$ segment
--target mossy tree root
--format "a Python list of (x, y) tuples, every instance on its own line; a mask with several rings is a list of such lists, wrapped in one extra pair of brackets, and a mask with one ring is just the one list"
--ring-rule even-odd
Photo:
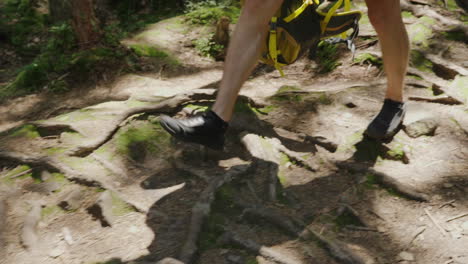
[(80, 146), (73, 149), (68, 152), (69, 155), (82, 157), (86, 156), (103, 145), (111, 139), (125, 121), (131, 116), (143, 113), (151, 114), (152, 113), (172, 113), (181, 108), (185, 104), (195, 101), (197, 101), (213, 99), (215, 94), (216, 90), (212, 89), (197, 89), (189, 92), (177, 95), (154, 105), (144, 106), (129, 109), (121, 114), (117, 119), (113, 121), (112, 128), (101, 134), (101, 135), (85, 145)]
[(197, 244), (198, 238), (202, 228), (204, 221), (209, 215), (211, 211), (211, 205), (215, 198), (215, 194), (219, 188), (249, 172), (252, 166), (250, 164), (246, 165), (238, 165), (233, 167), (224, 174), (217, 177), (207, 186), (201, 194), (197, 203), (193, 206), (192, 211), (191, 220), (187, 237), (179, 255), (179, 260), (187, 264), (192, 263), (195, 255), (198, 249)]
[(25, 154), (16, 152), (12, 152), (0, 151), (0, 159), (2, 159), (22, 164), (26, 164), (31, 165), (34, 167), (44, 168), (52, 171), (56, 171), (62, 173), (70, 180), (86, 186), (98, 187), (102, 187), (100, 183), (95, 181), (91, 181), (87, 179), (84, 175), (68, 166), (53, 158), (47, 157), (38, 157), (32, 156)]

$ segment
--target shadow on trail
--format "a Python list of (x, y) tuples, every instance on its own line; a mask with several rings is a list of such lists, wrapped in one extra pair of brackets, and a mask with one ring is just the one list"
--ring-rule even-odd
[[(175, 147), (184, 149), (174, 162), (182, 163), (195, 170), (180, 169), (176, 166), (153, 175), (145, 180), (145, 188), (156, 189), (185, 183), (185, 187), (165, 197), (154, 204), (148, 212), (146, 223), (155, 234), (155, 238), (148, 247), (149, 254), (133, 261), (123, 262), (118, 259), (108, 260), (107, 264), (128, 263), (153, 263), (167, 257), (178, 258), (182, 247), (185, 241), (193, 207), (210, 180), (221, 175), (229, 170), (219, 164), (223, 161), (238, 158), (252, 162), (254, 167), (250, 173), (220, 188), (216, 193), (209, 217), (205, 220), (198, 242), (199, 253), (191, 263), (210, 263), (219, 264), (248, 263), (260, 252), (235, 245), (223, 243), (222, 238), (226, 230), (234, 230), (238, 236), (262, 246), (288, 245), (293, 241), (297, 242), (297, 236), (282, 228), (272, 221), (251, 213), (261, 207), (268, 208), (280, 215), (308, 224), (312, 223), (313, 228), (320, 229), (326, 237), (336, 237), (343, 242), (355, 245), (374, 256), (378, 263), (393, 263), (398, 261), (397, 254), (405, 249), (406, 244), (392, 234), (372, 231), (382, 220), (375, 217), (364, 221), (348, 211), (343, 213), (343, 205), (359, 205), (359, 213), (368, 215), (375, 207), (375, 187), (368, 187), (373, 184), (365, 181), (367, 173), (353, 172), (339, 168), (333, 171), (324, 172), (315, 172), (295, 166), (288, 172), (289, 176), (304, 177), (304, 183), (291, 183), (283, 182), (277, 184), (276, 194), (272, 198), (271, 189), (271, 175), (281, 179), (279, 164), (254, 158), (241, 145), (238, 134), (245, 131), (248, 123), (249, 132), (265, 136), (278, 138), (284, 145), (292, 150), (316, 152), (316, 145), (304, 147), (305, 143), (279, 135), (272, 124), (245, 113), (236, 115), (240, 120), (236, 121), (227, 136), (228, 140), (225, 152), (203, 154), (198, 146), (184, 143)], [(373, 168), (380, 156), (384, 158), (389, 149), (381, 142), (365, 138), (355, 144), (356, 150), (351, 159), (345, 161), (367, 168)], [(303, 253), (301, 261), (308, 263), (332, 264), (341, 262), (332, 258), (314, 241), (301, 241), (303, 248), (308, 248), (308, 254)], [(468, 180), (460, 176), (453, 184), (463, 184), (462, 188), (468, 187)], [(446, 181), (442, 176), (440, 184), (434, 187), (443, 195), (443, 185)], [(468, 209), (468, 199), (460, 193), (457, 197)], [(297, 253), (294, 248), (289, 248), (293, 254)], [(417, 203), (410, 199), (406, 203)], [(447, 199), (454, 196), (443, 196)]]

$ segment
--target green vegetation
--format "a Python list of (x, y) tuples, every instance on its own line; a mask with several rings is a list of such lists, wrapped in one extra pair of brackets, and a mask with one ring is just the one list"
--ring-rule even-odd
[(137, 55), (145, 57), (165, 58), (169, 56), (167, 53), (155, 47), (147, 45), (141, 44), (133, 44), (129, 46), (134, 50), (134, 51)]
[[(0, 69), (0, 73), (8, 70), (8, 76), (12, 75), (8, 82), (0, 87), (0, 100), (10, 97), (28, 94), (40, 91), (61, 92), (69, 90), (73, 86), (93, 78), (113, 68), (128, 71), (138, 70), (139, 56), (146, 56), (146, 54), (137, 54), (141, 49), (134, 53), (121, 46), (120, 40), (150, 23), (154, 23), (166, 18), (183, 13), (183, 7), (176, 2), (164, 1), (148, 1), (149, 5), (134, 0), (110, 1), (109, 6), (105, 11), (96, 9), (99, 22), (100, 41), (86, 48), (78, 47), (74, 31), (69, 20), (54, 24), (46, 12), (40, 13), (35, 0), (6, 0), (0, 7), (0, 37), (6, 38), (9, 49), (13, 49), (18, 60), (23, 66), (17, 69)], [(178, 64), (177, 60), (172, 60), (161, 51), (146, 49), (150, 56), (163, 59), (171, 65)], [(107, 19), (111, 17), (119, 19)]]
[(186, 13), (187, 21), (192, 24), (205, 25), (210, 24), (214, 24), (220, 18), (224, 16), (229, 18), (234, 23), (236, 23), (239, 17), (240, 13), (240, 6), (237, 1), (225, 1), (205, 0), (200, 1), (188, 1), (186, 8)]
[(222, 45), (218, 44), (213, 41), (213, 35), (215, 34), (208, 34), (208, 36), (206, 37), (195, 40), (194, 43), (195, 47), (201, 55), (209, 57), (215, 57), (222, 52), (225, 47)]
[(411, 12), (407, 11), (403, 11), (402, 13), (402, 17), (405, 18), (415, 18), (415, 17)]
[(322, 73), (327, 73), (332, 71), (342, 64), (341, 63), (337, 61), (339, 57), (337, 51), (337, 45), (331, 44), (325, 41), (321, 41), (323, 42), (320, 42), (317, 48), (317, 62), (319, 66), (318, 72), (324, 74)]

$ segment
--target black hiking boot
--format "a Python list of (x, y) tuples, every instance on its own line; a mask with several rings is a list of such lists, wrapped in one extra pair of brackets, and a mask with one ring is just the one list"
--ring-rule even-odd
[(208, 111), (201, 114), (185, 119), (176, 119), (166, 116), (161, 116), (160, 123), (163, 128), (173, 136), (184, 141), (192, 142), (204, 145), (215, 150), (222, 150), (224, 146), (224, 134), (227, 129), (228, 124), (212, 111)]
[(394, 101), (390, 99), (385, 99), (382, 108), (379, 113), (368, 126), (365, 132), (366, 136), (372, 139), (385, 141), (387, 140), (391, 140), (395, 134), (399, 131), (402, 125), (404, 116), (406, 111), (405, 104), (401, 102)]

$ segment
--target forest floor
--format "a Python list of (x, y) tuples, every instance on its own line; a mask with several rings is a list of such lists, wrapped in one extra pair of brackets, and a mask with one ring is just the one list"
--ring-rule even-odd
[[(319, 73), (322, 65), (305, 58), (285, 69), (285, 77), (265, 66), (258, 67), (241, 92), (223, 151), (215, 151), (196, 145), (173, 140), (157, 123), (161, 113), (183, 117), (204, 109), (212, 103), (222, 74), (222, 63), (198, 55), (191, 42), (206, 35), (207, 28), (188, 25), (179, 17), (163, 21), (123, 42), (127, 45), (154, 46), (164, 49), (174, 58), (167, 64), (148, 58), (149, 70), (143, 74), (122, 74), (115, 80), (108, 80), (63, 94), (36, 94), (10, 100), (0, 107), (0, 263), (181, 263), (219, 264), (266, 263), (382, 263), (467, 264), (468, 260), (468, 50), (466, 39), (467, 25), (461, 10), (448, 10), (433, 1), (418, 1), (404, 7), (404, 18), (412, 43), (412, 57), (405, 90), (408, 109), (403, 128), (391, 142), (376, 142), (363, 137), (363, 131), (381, 107), (385, 91), (385, 79), (379, 62), (380, 52), (376, 35), (365, 16), (361, 22), (361, 34), (357, 41), (356, 61), (345, 47), (338, 47), (338, 67), (329, 73)], [(357, 5), (366, 14), (364, 1), (357, 1)]]

